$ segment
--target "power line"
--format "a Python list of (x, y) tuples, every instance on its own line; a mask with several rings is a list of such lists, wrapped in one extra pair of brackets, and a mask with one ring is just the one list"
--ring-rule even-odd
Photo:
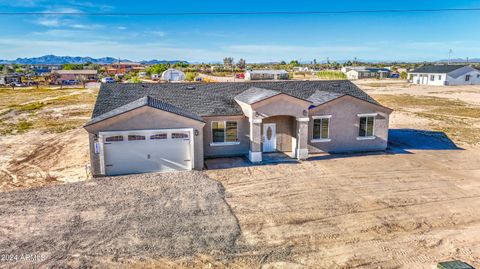
[(27, 16), (50, 15), (73, 16), (190, 16), (213, 15), (307, 15), (330, 14), (350, 14), (373, 13), (414, 13), (451, 12), (480, 11), (480, 8), (449, 8), (445, 9), (402, 9), (404, 10), (396, 9), (374, 10), (355, 10), (333, 11), (270, 11), (224, 12), (124, 12), (102, 12), (98, 13), (92, 12), (0, 12), (0, 16)]

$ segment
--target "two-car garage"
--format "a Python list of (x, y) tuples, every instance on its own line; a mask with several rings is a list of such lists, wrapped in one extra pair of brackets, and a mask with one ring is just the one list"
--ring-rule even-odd
[(105, 175), (116, 175), (151, 172), (164, 172), (184, 170), (191, 170), (193, 167), (194, 150), (193, 137), (193, 129), (187, 129), (165, 129), (153, 130), (109, 132), (100, 132), (99, 137), (101, 158), (100, 160), (101, 166)]
[(93, 117), (84, 127), (89, 132), (91, 171), (93, 176), (106, 176), (156, 172), (169, 172), (173, 171), (198, 170), (203, 168), (203, 128), (206, 122), (199, 116), (149, 96), (145, 96), (119, 107)]

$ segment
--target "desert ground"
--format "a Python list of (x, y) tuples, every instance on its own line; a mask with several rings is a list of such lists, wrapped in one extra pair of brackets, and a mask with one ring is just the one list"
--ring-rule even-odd
[[(368, 80), (354, 82), (383, 104), (396, 110), (391, 117), (390, 147), (386, 152), (313, 156), (308, 161), (292, 164), (263, 165), (170, 174), (156, 174), (96, 179), (88, 179), (85, 167), (88, 163), (87, 138), (80, 125), (89, 117), (96, 93), (95, 89), (60, 89), (15, 93), (10, 90), (0, 90), (1, 151), (0, 169), (0, 254), (37, 254), (44, 258), (33, 264), (39, 266), (79, 266), (141, 268), (382, 268), (432, 268), (437, 262), (452, 259), (459, 259), (480, 267), (480, 90), (480, 86), (427, 87), (410, 85), (402, 81)], [(32, 261), (0, 262), (0, 267), (32, 267)]]

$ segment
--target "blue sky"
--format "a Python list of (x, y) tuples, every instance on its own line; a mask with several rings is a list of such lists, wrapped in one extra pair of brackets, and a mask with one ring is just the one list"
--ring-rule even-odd
[[(202, 16), (132, 17), (46, 16), (0, 16), (0, 59), (14, 59), (18, 57), (33, 57), (47, 54), (100, 57), (111, 56), (134, 60), (157, 59), (180, 59), (195, 62), (219, 61), (225, 57), (244, 58), (249, 62), (303, 60), (346, 60), (355, 58), (370, 60), (420, 61), (446, 59), (449, 49), (453, 49), (452, 58), (480, 58), (480, 11), (474, 12), (405, 13), (295, 15)], [(0, 12), (46, 12), (50, 11), (81, 12), (192, 12), (251, 11), (319, 11), (391, 9), (467, 8), (480, 7), (480, 1), (452, 0), (426, 0), (378, 1), (363, 0), (325, 1), (175, 1), (109, 0), (105, 1), (51, 0), (0, 0)]]

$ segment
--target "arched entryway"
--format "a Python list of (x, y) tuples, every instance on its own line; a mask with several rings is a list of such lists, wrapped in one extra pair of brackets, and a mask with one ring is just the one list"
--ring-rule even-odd
[(292, 116), (284, 115), (278, 115), (262, 119), (262, 128), (261, 132), (262, 138), (262, 152), (266, 153), (273, 152), (282, 152), (291, 157), (295, 157), (295, 153), (297, 146), (296, 122), (296, 118)]

